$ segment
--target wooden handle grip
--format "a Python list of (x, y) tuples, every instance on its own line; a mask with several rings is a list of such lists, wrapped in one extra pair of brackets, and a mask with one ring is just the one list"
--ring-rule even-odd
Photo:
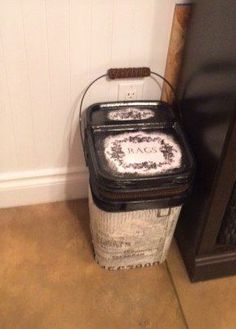
[(113, 68), (109, 69), (107, 73), (109, 78), (114, 80), (115, 79), (137, 78), (147, 77), (151, 75), (150, 74), (151, 72), (149, 67), (131, 67), (129, 68)]

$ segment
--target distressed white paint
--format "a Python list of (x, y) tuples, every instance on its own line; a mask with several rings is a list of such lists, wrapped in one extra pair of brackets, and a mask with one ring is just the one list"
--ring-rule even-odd
[[(38, 182), (38, 174), (45, 170), (52, 173), (52, 186), (54, 173), (65, 168), (77, 168), (78, 175), (85, 169), (78, 129), (78, 114), (77, 103), (83, 89), (90, 80), (103, 73), (110, 67), (127, 66), (151, 66), (153, 70), (164, 73), (167, 52), (175, 1), (171, 0), (32, 0), (1, 0), (0, 5), (0, 174), (5, 176), (4, 182), (0, 179), (0, 191), (7, 194), (7, 202), (2, 201), (0, 206), (10, 206), (35, 202), (42, 202), (42, 191)], [(117, 83), (102, 81), (89, 94), (85, 105), (96, 101), (117, 99)], [(11, 178), (12, 173), (16, 173), (24, 186), (25, 174), (30, 171), (36, 177), (35, 188), (30, 196), (30, 190), (22, 197), (25, 190), (13, 185)], [(158, 86), (151, 79), (144, 86), (144, 98), (157, 98), (159, 94)], [(43, 201), (58, 200), (57, 193), (52, 191)], [(85, 195), (85, 191), (81, 194), (78, 190), (83, 189), (83, 175), (80, 183), (73, 195)], [(66, 179), (63, 187), (66, 191)]]

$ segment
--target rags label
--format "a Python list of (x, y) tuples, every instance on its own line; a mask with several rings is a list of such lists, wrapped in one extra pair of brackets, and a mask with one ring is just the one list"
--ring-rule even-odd
[(163, 173), (181, 167), (182, 153), (180, 147), (172, 136), (162, 133), (150, 133), (139, 131), (141, 132), (129, 132), (106, 137), (104, 141), (104, 149), (105, 157), (111, 170), (113, 170), (121, 174), (151, 175)]

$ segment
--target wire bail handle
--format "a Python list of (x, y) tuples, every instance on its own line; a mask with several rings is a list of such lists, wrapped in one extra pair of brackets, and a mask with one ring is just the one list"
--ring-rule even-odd
[[(174, 96), (176, 103), (179, 104), (178, 99), (175, 88), (172, 85), (166, 78), (159, 74), (153, 71), (151, 71), (149, 67), (132, 67), (128, 68), (114, 68), (108, 69), (107, 73), (104, 74), (98, 77), (91, 82), (86, 88), (81, 99), (79, 111), (79, 119), (80, 133), (82, 145), (85, 155), (84, 138), (82, 131), (82, 110), (84, 99), (87, 93), (91, 86), (97, 82), (99, 80), (105, 77), (107, 77), (111, 80), (119, 79), (140, 78), (150, 77), (152, 75), (156, 76), (164, 81), (168, 86), (172, 92)], [(178, 105), (178, 115), (180, 119), (181, 117), (181, 113)]]

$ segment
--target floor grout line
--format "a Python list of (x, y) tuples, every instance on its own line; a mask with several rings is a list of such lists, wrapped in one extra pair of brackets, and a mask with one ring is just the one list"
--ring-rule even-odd
[(169, 277), (170, 280), (176, 296), (177, 300), (182, 316), (184, 322), (187, 329), (191, 329), (190, 328), (188, 324), (187, 320), (185, 316), (183, 308), (179, 297), (176, 285), (171, 272), (167, 262), (166, 260), (165, 263), (166, 267)]

